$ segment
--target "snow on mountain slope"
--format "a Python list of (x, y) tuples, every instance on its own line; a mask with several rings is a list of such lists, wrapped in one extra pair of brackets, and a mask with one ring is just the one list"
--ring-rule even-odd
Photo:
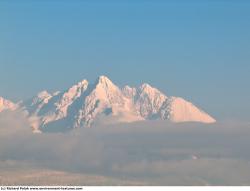
[(24, 110), (27, 110), (29, 114), (33, 115), (37, 115), (37, 114), (43, 106), (47, 104), (48, 102), (52, 97), (53, 96), (46, 91), (41, 91), (43, 92), (40, 92), (35, 96), (30, 99), (26, 100), (27, 101), (22, 101), (19, 105), (20, 108)]
[(67, 90), (54, 96), (54, 99), (51, 99), (51, 102), (49, 102), (49, 107), (45, 108), (42, 111), (41, 109), (40, 115), (44, 116), (42, 122), (43, 120), (43, 124), (46, 124), (52, 121), (56, 121), (64, 118), (68, 116), (68, 112), (71, 105), (82, 96), (87, 89), (88, 87), (88, 81), (86, 80), (84, 80), (73, 86)]
[[(19, 104), (19, 108), (28, 112), (28, 117), (34, 130), (50, 130), (60, 128), (67, 130), (67, 129), (83, 127), (89, 127), (96, 123), (106, 124), (126, 122), (125, 123), (144, 120), (152, 120), (156, 119), (167, 120), (174, 122), (185, 122), (192, 121), (206, 123), (212, 123), (216, 121), (213, 118), (189, 102), (181, 98), (165, 96), (162, 92), (146, 83), (137, 88), (126, 86), (122, 89), (117, 86), (106, 76), (100, 76), (93, 85), (86, 80), (81, 81), (75, 85), (64, 91), (51, 94), (46, 91), (41, 92), (36, 96)], [(4, 102), (0, 100), (0, 104), (5, 104), (4, 107), (0, 105), (0, 111), (7, 107), (15, 109), (14, 105), (6, 101)]]
[(152, 87), (148, 84), (144, 83), (138, 88), (137, 88), (126, 86), (122, 89), (123, 95), (132, 101), (137, 112), (137, 113), (145, 119), (151, 119), (158, 118), (157, 113), (158, 115), (159, 110), (164, 102), (166, 101), (167, 97), (161, 92), (157, 89)]
[(86, 126), (90, 126), (98, 116), (103, 115), (107, 115), (105, 116), (111, 115), (115, 117), (118, 121), (127, 122), (141, 120), (140, 116), (136, 114), (133, 104), (130, 99), (126, 98), (118, 87), (105, 76), (100, 76), (96, 82), (90, 90), (89, 95), (85, 98), (83, 107), (80, 110), (76, 118), (77, 120), (73, 127)]
[(37, 125), (40, 128), (52, 122), (58, 121), (68, 117), (70, 115), (69, 110), (71, 106), (79, 97), (83, 95), (88, 86), (88, 84), (87, 80), (84, 80), (62, 92), (56, 92), (52, 94), (50, 94), (46, 91), (41, 92), (36, 96), (31, 99), (21, 103), (20, 106), (22, 109), (27, 111), (29, 115), (29, 120), (30, 120), (32, 124), (37, 124), (32, 128), (37, 129)]
[(14, 103), (8, 100), (1, 97), (0, 98), (0, 112), (4, 111), (5, 110), (15, 110), (16, 106)]
[(180, 97), (172, 97), (168, 99), (166, 103), (164, 103), (160, 111), (161, 117), (163, 119), (168, 119), (173, 122), (192, 122), (212, 123), (216, 122), (215, 119), (214, 119), (203, 111), (197, 108), (196, 106)]
[(136, 88), (128, 86), (127, 84), (122, 90), (123, 95), (126, 97), (131, 99), (132, 98), (136, 95), (137, 91)]
[(140, 86), (137, 92), (137, 95), (135, 95), (134, 100), (138, 112), (140, 112), (141, 116), (147, 119), (152, 119), (158, 116), (156, 116), (163, 103), (167, 98), (164, 94), (157, 89), (152, 87), (148, 84), (144, 84)]

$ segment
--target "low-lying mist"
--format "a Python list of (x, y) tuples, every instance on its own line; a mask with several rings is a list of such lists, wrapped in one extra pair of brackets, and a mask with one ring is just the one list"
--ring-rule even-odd
[[(117, 180), (120, 184), (133, 184), (158, 185), (250, 185), (250, 154), (249, 150), (250, 142), (250, 125), (246, 123), (231, 123), (219, 122), (214, 124), (208, 125), (197, 123), (189, 123), (175, 124), (164, 121), (151, 121), (117, 125), (103, 126), (97, 125), (91, 128), (76, 129), (65, 133), (51, 133), (33, 134), (24, 116), (20, 113), (11, 113), (5, 112), (0, 115), (0, 177), (7, 176), (9, 172), (16, 173), (20, 173), (27, 169), (39, 171), (39, 170), (46, 169), (53, 171), (61, 171), (69, 174), (66, 184), (75, 184), (76, 177), (69, 179), (70, 175), (74, 176), (89, 175), (97, 177), (106, 177), (115, 185)], [(9, 184), (20, 184), (19, 180), (11, 181), (11, 177), (8, 181)], [(101, 178), (96, 178), (93, 184), (99, 185)], [(88, 184), (83, 180), (77, 182), (77, 184)], [(31, 183), (37, 184), (34, 180), (30, 179)], [(60, 184), (60, 182), (53, 182), (53, 184)], [(0, 180), (1, 184), (7, 183)]]

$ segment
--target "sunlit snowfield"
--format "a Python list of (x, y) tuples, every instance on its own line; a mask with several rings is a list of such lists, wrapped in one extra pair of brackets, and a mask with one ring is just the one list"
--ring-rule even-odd
[(204, 125), (195, 123), (175, 124), (164, 122), (143, 122), (124, 125), (108, 126), (98, 126), (75, 130), (68, 133), (57, 133), (33, 134), (20, 114), (11, 114), (5, 113), (0, 116), (0, 184), (17, 185), (136, 185), (250, 185), (250, 154), (249, 150), (250, 142), (250, 123), (219, 122), (211, 125)]

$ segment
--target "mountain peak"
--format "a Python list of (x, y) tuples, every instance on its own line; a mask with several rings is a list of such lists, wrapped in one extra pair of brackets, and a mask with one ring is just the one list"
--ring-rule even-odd
[(97, 78), (95, 83), (89, 85), (88, 81), (85, 79), (77, 83), (68, 89), (59, 93), (51, 94), (46, 91), (42, 91), (36, 96), (18, 105), (12, 103), (0, 97), (0, 112), (6, 109), (19, 108), (28, 112), (29, 119), (33, 120), (35, 117), (40, 130), (48, 131), (51, 128), (57, 131), (57, 124), (64, 129), (82, 127), (89, 127), (96, 122), (113, 123), (128, 122), (146, 120), (155, 120), (159, 119), (164, 120), (169, 120), (173, 122), (184, 122), (193, 121), (207, 123), (212, 123), (216, 121), (205, 112), (201, 110), (191, 103), (181, 98), (172, 97), (168, 97), (159, 90), (146, 83), (143, 84), (137, 88), (128, 86), (121, 89), (112, 82), (108, 77), (102, 75)]
[(88, 86), (88, 81), (85, 79), (81, 80), (83, 81), (78, 82), (77, 86), (79, 87), (80, 86)]
[(140, 92), (144, 92), (149, 93), (155, 92), (156, 89), (149, 85), (150, 84), (144, 83), (139, 87)]
[(102, 75), (98, 77), (96, 81), (97, 83), (106, 84), (111, 84), (112, 83), (113, 85), (112, 81), (106, 76)]
[(97, 78), (99, 79), (104, 80), (110, 80), (107, 76), (103, 75), (101, 75)]
[(146, 83), (143, 83), (140, 87), (140, 89), (143, 89), (141, 90), (146, 89), (153, 89), (153, 87)]
[(107, 77), (103, 75), (102, 75), (98, 77), (96, 81), (95, 86), (97, 89), (100, 87), (103, 89), (108, 90), (115, 90), (119, 88)]
[(160, 95), (165, 98), (167, 97), (161, 92), (161, 91), (156, 88), (155, 88), (150, 85), (146, 83), (143, 83), (139, 88), (140, 93), (145, 94), (152, 95), (152, 96), (156, 95)]

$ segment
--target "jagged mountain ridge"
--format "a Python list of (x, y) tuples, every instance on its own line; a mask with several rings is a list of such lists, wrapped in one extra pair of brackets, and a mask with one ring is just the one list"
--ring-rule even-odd
[(106, 124), (115, 123), (123, 123), (146, 120), (155, 120), (153, 119), (168, 120), (174, 122), (193, 122), (212, 123), (216, 121), (203, 111), (199, 109), (191, 103), (182, 98), (174, 97), (169, 97), (165, 95), (157, 89), (152, 87), (148, 84), (143, 84), (138, 88), (126, 86), (124, 88), (120, 88), (113, 83), (107, 76), (100, 76), (95, 83), (91, 84), (86, 80), (82, 81), (62, 92), (58, 92), (51, 94), (46, 91), (41, 92), (36, 96), (28, 100), (19, 103), (18, 108), (28, 113), (28, 117), (32, 125), (34, 130), (49, 130), (55, 128), (67, 129), (85, 127), (90, 127), (96, 123)]

